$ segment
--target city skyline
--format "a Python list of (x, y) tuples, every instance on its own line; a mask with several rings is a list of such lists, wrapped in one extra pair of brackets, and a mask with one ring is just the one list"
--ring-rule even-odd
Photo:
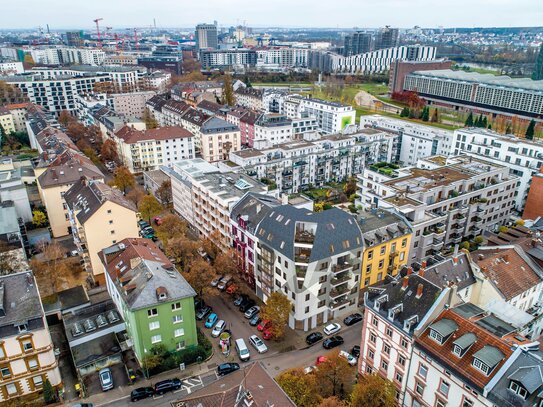
[[(294, 4), (285, 0), (275, 1), (271, 10), (247, 0), (238, 0), (234, 3), (209, 0), (204, 4), (200, 3), (181, 4), (173, 0), (158, 0), (152, 6), (148, 2), (120, 0), (112, 3), (101, 0), (78, 4), (76, 10), (68, 0), (56, 0), (54, 7), (37, 0), (28, 0), (24, 23), (18, 17), (21, 7), (15, 3), (4, 4), (0, 19), (0, 25), (3, 29), (32, 28), (49, 25), (51, 29), (67, 29), (72, 28), (93, 29), (93, 19), (100, 17), (104, 19), (103, 23), (114, 28), (151, 26), (156, 18), (157, 28), (191, 27), (199, 23), (218, 21), (220, 26), (231, 26), (246, 22), (248, 26), (261, 27), (288, 27), (326, 28), (339, 27), (343, 28), (362, 27), (372, 28), (387, 25), (408, 28), (415, 26), (428, 27), (517, 27), (540, 26), (543, 19), (543, 8), (537, 0), (520, 0), (514, 3), (506, 0), (470, 2), (466, 0), (440, 3), (439, 13), (435, 13), (434, 3), (429, 0), (406, 1), (402, 0), (367, 0), (363, 2), (345, 0), (339, 3), (300, 0)], [(394, 10), (394, 13), (383, 13), (382, 10)]]

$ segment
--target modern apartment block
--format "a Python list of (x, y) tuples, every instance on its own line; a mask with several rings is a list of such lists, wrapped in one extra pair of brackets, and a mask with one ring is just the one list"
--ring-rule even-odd
[(90, 65), (94, 66), (103, 64), (106, 54), (103, 50), (99, 49), (87, 48), (55, 47), (48, 47), (46, 48), (32, 48), (29, 53), (36, 64), (43, 65)]
[(134, 203), (125, 198), (121, 191), (113, 188), (104, 183), (80, 178), (64, 195), (69, 217), (74, 242), (80, 253), (85, 269), (97, 284), (105, 284), (104, 270), (99, 255), (104, 247), (114, 244), (126, 238), (138, 236), (137, 209)]
[(360, 283), (360, 265), (363, 247), (363, 238), (355, 218), (346, 212), (336, 208), (317, 213), (287, 205), (283, 205), (273, 209), (258, 224), (255, 234), (257, 238), (256, 295), (265, 302), (274, 291), (280, 291), (288, 297), (294, 307), (289, 318), (289, 326), (294, 329), (308, 331), (334, 318), (357, 309)]
[(196, 293), (166, 256), (151, 240), (130, 237), (104, 249), (101, 253), (101, 257), (105, 271), (108, 292), (125, 322), (127, 332), (137, 359), (141, 363), (154, 346), (163, 345), (167, 351), (173, 352), (197, 346), (197, 336), (194, 303)]
[(174, 210), (185, 219), (190, 225), (196, 229), (202, 238), (209, 238), (215, 235), (215, 243), (225, 250), (233, 245), (230, 229), (230, 215), (232, 208), (247, 192), (267, 194), (267, 186), (243, 174), (231, 172), (221, 173), (218, 168), (200, 159), (179, 161), (172, 166), (171, 176)]
[(456, 130), (451, 148), (451, 154), (466, 154), (473, 157), (484, 157), (484, 159), (499, 165), (506, 166), (512, 176), (518, 177), (519, 184), (517, 188), (517, 194), (515, 198), (515, 209), (521, 212), (524, 207), (530, 188), (532, 176), (538, 173), (543, 165), (543, 144), (537, 141), (532, 141), (510, 135), (501, 135), (491, 130), (475, 128), (468, 128)]
[(389, 175), (366, 168), (359, 177), (359, 189), (358, 194), (361, 198), (356, 202), (366, 208), (378, 208), (391, 209), (403, 215), (408, 221), (413, 231), (410, 253), (412, 259), (424, 260), (434, 255), (438, 255), (442, 250), (451, 251), (452, 247), (470, 236), (479, 236), (486, 230), (493, 230), (508, 220), (515, 201), (518, 178), (509, 176), (509, 169), (482, 158), (461, 155), (452, 157), (435, 156), (418, 162), (417, 166), (391, 171)]
[(144, 114), (147, 101), (156, 94), (154, 91), (140, 91), (142, 92), (121, 93), (111, 94), (109, 104), (117, 114), (124, 116), (131, 117), (142, 118)]
[(237, 48), (232, 49), (218, 50), (215, 49), (207, 50), (201, 50), (199, 54), (202, 67), (209, 69), (212, 68), (223, 68), (230, 67), (234, 68), (241, 67), (253, 67), (256, 65), (257, 57), (256, 53), (253, 49)]
[(291, 141), (293, 138), (293, 130), (292, 121), (284, 115), (276, 113), (268, 113), (260, 116), (254, 125), (254, 140), (252, 140), (253, 146), (258, 149), (265, 148)]
[(117, 149), (120, 161), (132, 172), (139, 172), (157, 169), (163, 165), (168, 166), (180, 160), (194, 158), (195, 154), (193, 134), (181, 127), (161, 127), (154, 129), (141, 131), (129, 126), (125, 126), (113, 134), (113, 139), (117, 145)]
[(345, 35), (344, 44), (343, 55), (346, 57), (353, 55), (361, 54), (366, 53), (371, 51), (372, 43), (372, 34), (366, 32), (358, 31), (346, 36)]
[(335, 134), (340, 132), (348, 125), (355, 124), (355, 119), (356, 113), (351, 105), (311, 98), (305, 98), (297, 95), (293, 95), (287, 97), (283, 104), (283, 109), (281, 113), (285, 114), (289, 118), (293, 119), (303, 117), (315, 117), (321, 131), (327, 134)]
[(386, 117), (379, 115), (360, 116), (360, 126), (388, 132), (394, 134), (398, 135), (401, 148), (399, 152), (399, 162), (406, 166), (415, 165), (419, 159), (435, 155), (449, 155), (453, 146), (454, 140), (454, 133), (451, 131), (440, 129), (434, 127), (414, 123), (404, 120)]
[(0, 276), (0, 403), (42, 390), (46, 379), (55, 387), (61, 384), (61, 378), (55, 353), (35, 279), (30, 271)]
[(375, 43), (375, 50), (387, 49), (397, 47), (399, 44), (399, 28), (391, 28), (390, 26), (386, 26), (379, 29), (376, 34)]
[(0, 62), (0, 75), (5, 76), (16, 74), (20, 74), (24, 72), (24, 68), (22, 62)]
[(538, 120), (543, 113), (543, 84), (528, 78), (513, 79), (508, 76), (498, 76), (473, 72), (446, 70), (436, 70), (432, 71), (415, 71), (405, 77), (404, 90), (415, 91), (430, 102), (449, 106), (468, 111), (477, 111), (496, 114), (503, 114), (509, 116), (521, 116)]
[(195, 31), (196, 49), (198, 51), (202, 49), (218, 49), (217, 26), (214, 24), (198, 24)]
[(305, 189), (310, 185), (321, 186), (328, 182), (345, 180), (362, 172), (365, 167), (376, 162), (384, 161), (389, 162), (395, 160), (397, 148), (396, 137), (385, 132), (372, 129), (361, 129), (349, 135), (326, 135), (311, 141), (297, 140), (260, 150), (254, 149), (247, 149), (230, 153), (230, 161), (241, 167), (247, 174), (259, 179), (266, 178), (275, 183), (280, 191), (287, 194), (296, 193)]

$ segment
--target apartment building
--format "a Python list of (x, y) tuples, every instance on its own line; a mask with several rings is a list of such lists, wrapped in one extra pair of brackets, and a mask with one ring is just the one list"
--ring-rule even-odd
[(243, 174), (231, 172), (220, 173), (218, 168), (200, 159), (179, 161), (173, 165), (171, 175), (174, 210), (191, 224), (198, 232), (202, 238), (209, 238), (215, 235), (219, 236), (220, 241), (214, 241), (224, 250), (232, 246), (232, 241), (230, 225), (230, 215), (232, 208), (247, 192), (267, 194), (267, 186)]
[(203, 23), (197, 25), (195, 30), (196, 48), (198, 50), (211, 48), (212, 49), (218, 48), (217, 28), (217, 24), (207, 24)]
[(30, 247), (26, 231), (26, 227), (23, 219), (18, 216), (16, 209), (12, 201), (2, 201), (0, 204), (0, 255), (4, 262), (3, 273), (8, 274), (13, 271), (17, 272), (20, 271), (28, 270), (29, 266), (27, 262), (27, 255), (30, 251)]
[(34, 62), (40, 65), (80, 65), (102, 65), (106, 56), (105, 52), (99, 49), (85, 48), (57, 47), (50, 47), (46, 48), (32, 48), (29, 52)]
[(112, 135), (117, 147), (119, 158), (123, 164), (132, 172), (139, 172), (153, 170), (163, 165), (171, 165), (180, 160), (194, 158), (195, 153), (193, 135), (186, 129), (179, 127), (162, 127), (154, 129), (141, 131), (129, 126), (125, 126)]
[(289, 326), (294, 329), (308, 331), (333, 319), (357, 309), (360, 283), (360, 265), (363, 247), (362, 235), (355, 218), (340, 209), (335, 208), (317, 213), (287, 205), (283, 205), (275, 208), (259, 222), (255, 234), (257, 238), (256, 289), (257, 296), (266, 302), (272, 292), (279, 291), (285, 294), (292, 303), (293, 308), (289, 318)]
[(510, 135), (501, 135), (491, 130), (475, 128), (468, 128), (466, 129), (460, 129), (455, 131), (451, 151), (452, 154), (464, 154), (475, 157), (484, 157), (484, 159), (497, 164), (506, 166), (512, 176), (518, 177), (519, 184), (517, 188), (517, 194), (515, 198), (515, 209), (521, 212), (524, 208), (530, 187), (532, 176), (538, 173), (543, 164), (543, 144), (537, 141), (532, 141)]
[(227, 112), (225, 120), (239, 127), (240, 130), (241, 144), (252, 148), (254, 146), (255, 132), (255, 125), (257, 121), (261, 116), (259, 112), (242, 107), (237, 107), (229, 109)]
[(114, 94), (110, 95), (110, 105), (117, 114), (124, 116), (131, 117), (142, 118), (144, 114), (147, 101), (156, 94), (154, 91), (142, 91), (140, 92), (124, 93)]
[(367, 168), (359, 175), (358, 194), (361, 198), (355, 203), (367, 209), (376, 207), (392, 209), (405, 216), (413, 230), (410, 252), (411, 258), (424, 260), (443, 251), (448, 252), (452, 251), (452, 246), (471, 236), (479, 236), (486, 230), (493, 230), (508, 220), (514, 204), (518, 178), (509, 176), (509, 169), (482, 158), (461, 155), (452, 157), (435, 156), (418, 162), (417, 166), (386, 172), (380, 167), (377, 172)]
[(302, 191), (310, 185), (320, 186), (333, 181), (340, 182), (360, 173), (371, 164), (383, 161), (394, 161), (398, 147), (396, 136), (372, 129), (362, 129), (348, 135), (327, 135), (315, 138), (311, 141), (301, 140), (296, 140), (261, 150), (253, 149), (247, 149), (230, 153), (230, 161), (238, 165), (249, 175), (259, 179), (265, 178), (275, 183), (280, 192), (290, 194)]
[(90, 104), (90, 109), (86, 108), (83, 111), (85, 121), (91, 125), (97, 125), (100, 129), (100, 131), (104, 138), (115, 138), (115, 133), (125, 126), (129, 126), (137, 130), (146, 131), (146, 124), (143, 120), (132, 117), (128, 117), (117, 114), (111, 107), (104, 106), (100, 103), (94, 105)]
[(292, 121), (284, 115), (276, 113), (267, 113), (260, 116), (254, 125), (254, 138), (252, 141), (253, 147), (260, 149), (266, 148), (293, 140), (293, 130)]
[(451, 300), (455, 300), (453, 289), (448, 287), (442, 288), (431, 283), (419, 275), (410, 273), (402, 278), (392, 278), (388, 277), (383, 281), (370, 287), (364, 294), (364, 313), (358, 370), (360, 374), (377, 374), (386, 379), (390, 380), (396, 389), (396, 398), (398, 405), (412, 406), (403, 402), (412, 364), (412, 357), (416, 332), (427, 326), (432, 315), (442, 310)]
[(55, 387), (60, 385), (62, 380), (59, 371), (57, 358), (54, 352), (54, 346), (49, 331), (35, 279), (30, 271), (0, 276), (0, 402), (3, 403), (31, 393), (42, 391), (46, 379)]
[(251, 49), (239, 48), (233, 48), (235, 49), (215, 50), (201, 50), (199, 53), (199, 58), (202, 66), (208, 69), (213, 68), (223, 68), (227, 67), (238, 68), (256, 66), (257, 56), (255, 51)]
[(10, 134), (15, 132), (15, 124), (14, 122), (12, 113), (6, 108), (2, 106), (0, 106), (0, 125), (5, 133), (6, 134)]
[(452, 131), (444, 130), (433, 127), (378, 115), (360, 116), (360, 126), (388, 132), (394, 134), (398, 135), (401, 146), (399, 154), (399, 162), (406, 166), (415, 165), (419, 159), (435, 155), (450, 155), (452, 151), (454, 142), (454, 134)]
[(316, 118), (319, 127), (321, 131), (327, 134), (334, 134), (339, 133), (347, 126), (351, 124), (355, 124), (355, 119), (356, 113), (351, 105), (311, 98), (306, 98), (296, 95), (291, 95), (286, 98), (283, 103), (283, 109), (281, 113), (285, 114), (289, 118), (294, 119), (304, 117), (312, 117)]
[(234, 92), (236, 103), (237, 105), (256, 111), (260, 111), (264, 110), (263, 100), (264, 90), (262, 89), (244, 87), (240, 87)]
[(284, 71), (285, 69), (302, 68), (307, 68), (308, 64), (309, 48), (275, 47), (268, 47), (266, 48), (256, 50), (256, 68), (271, 71)]
[(184, 101), (187, 99), (187, 95), (195, 92), (202, 93), (208, 93), (214, 96), (215, 99), (221, 99), (224, 86), (223, 81), (196, 81), (194, 82), (189, 82), (181, 83), (176, 85), (171, 89), (171, 93), (172, 99), (179, 101)]
[(150, 239), (128, 238), (104, 249), (101, 254), (108, 292), (125, 322), (127, 332), (137, 359), (141, 363), (154, 346), (164, 346), (166, 351), (173, 352), (193, 347), (198, 344), (197, 339), (194, 298), (197, 294), (166, 256)]
[(26, 131), (26, 118), (28, 110), (29, 104), (27, 103), (19, 103), (15, 104), (11, 104), (3, 106), (10, 111), (15, 129), (16, 132), (22, 132)]
[(239, 128), (226, 121), (214, 116), (204, 122), (200, 127), (195, 135), (195, 139), (200, 140), (200, 153), (205, 160), (212, 162), (227, 160), (230, 152), (241, 150), (241, 137)]
[(24, 168), (20, 167), (15, 168), (11, 159), (9, 158), (5, 158), (0, 161), (0, 202), (12, 202), (16, 211), (17, 218), (22, 218), (24, 222), (28, 222), (32, 221), (32, 214), (24, 174), (31, 168), (29, 167)]
[(64, 195), (74, 242), (83, 260), (85, 269), (97, 284), (105, 285), (104, 269), (99, 256), (104, 247), (118, 242), (126, 238), (139, 236), (137, 210), (135, 204), (125, 198), (122, 192), (107, 185), (102, 182), (80, 178)]
[(0, 62), (0, 75), (5, 76), (16, 74), (20, 74), (24, 72), (24, 68), (22, 62), (18, 62), (14, 61), (16, 62)]
[(363, 237), (364, 243), (364, 249), (362, 254), (360, 288), (362, 289), (375, 284), (384, 280), (386, 276), (396, 276), (403, 267), (409, 263), (409, 251), (411, 244), (411, 240), (412, 232), (407, 221), (399, 215), (388, 211), (375, 209), (368, 212), (363, 212), (357, 215), (357, 221)]

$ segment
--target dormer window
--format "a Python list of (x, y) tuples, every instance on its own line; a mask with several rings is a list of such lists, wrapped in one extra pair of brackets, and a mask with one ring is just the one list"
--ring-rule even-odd
[(472, 365), (477, 369), (484, 373), (485, 375), (489, 375), (494, 369), (505, 357), (505, 356), (500, 350), (493, 346), (486, 345), (481, 349), (474, 353)]
[(509, 390), (521, 397), (522, 399), (526, 399), (528, 395), (528, 393), (526, 389), (515, 381), (510, 381)]
[(473, 362), (473, 366), (484, 373), (486, 375), (488, 375), (490, 372), (491, 371), (490, 367), (480, 360), (476, 358), (474, 358)]
[(431, 329), (430, 332), (429, 336), (433, 339), (440, 344), (443, 344), (443, 337), (435, 330)]
[(460, 358), (464, 356), (468, 349), (476, 342), (477, 338), (476, 334), (470, 333), (466, 333), (457, 339), (453, 342), (453, 346), (452, 353)]
[(443, 345), (448, 338), (458, 329), (457, 323), (452, 320), (444, 318), (430, 325), (429, 337), (436, 341), (438, 344)]
[(24, 324), (17, 325), (18, 331), (20, 333), (28, 331), (28, 326), (25, 322)]
[(456, 356), (461, 357), (462, 357), (465, 352), (466, 351), (459, 346), (455, 344), (453, 348), (453, 352)]

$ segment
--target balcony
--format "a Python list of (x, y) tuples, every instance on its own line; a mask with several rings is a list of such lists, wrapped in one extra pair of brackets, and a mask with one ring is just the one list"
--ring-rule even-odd
[(296, 274), (297, 278), (305, 278), (307, 272), (307, 268), (305, 266), (304, 268), (300, 267), (296, 267)]
[(479, 226), (478, 227), (482, 226), (483, 222), (483, 219), (477, 216), (476, 216), (472, 218), (473, 223), (474, 221), (475, 226)]
[(331, 310), (335, 310), (341, 307), (346, 305), (350, 303), (349, 299), (346, 298), (335, 301), (331, 301), (329, 305), (329, 307)]
[(470, 233), (477, 236), (481, 234), (482, 233), (482, 229), (478, 227), (474, 226), (470, 229)]
[(480, 213), (481, 214), (485, 213), (485, 209), (481, 208), (483, 207), (478, 206), (476, 209), (476, 213)]
[(459, 213), (462, 214), (466, 214), (468, 212), (469, 208), (467, 205), (461, 205), (459, 208)]
[(452, 224), (452, 228), (453, 230), (457, 230), (457, 231), (462, 229), (465, 227), (463, 226), (458, 223), (457, 223), (453, 225)]
[(332, 289), (330, 292), (330, 298), (334, 299), (335, 298), (339, 297), (348, 293), (350, 290), (348, 286), (349, 285), (342, 285), (338, 288)]
[(349, 272), (345, 272), (345, 273), (337, 275), (337, 276), (331, 279), (331, 285), (333, 286), (337, 286), (346, 282), (350, 281), (351, 277), (352, 279), (352, 274)]
[(315, 237), (315, 236), (311, 231), (303, 230), (297, 230), (295, 236), (295, 243), (302, 243), (313, 244)]
[(454, 243), (460, 243), (462, 239), (462, 235), (458, 234), (451, 234), (450, 236), (450, 240)]
[(338, 264), (334, 264), (332, 267), (333, 274), (334, 273), (339, 273), (343, 271), (349, 270), (352, 268), (353, 264), (352, 265), (353, 262), (349, 260), (345, 262), (341, 263), (340, 263), (338, 259)]
[(444, 243), (442, 240), (440, 240), (434, 239), (430, 245), (430, 247), (434, 250), (439, 250), (443, 247)]

